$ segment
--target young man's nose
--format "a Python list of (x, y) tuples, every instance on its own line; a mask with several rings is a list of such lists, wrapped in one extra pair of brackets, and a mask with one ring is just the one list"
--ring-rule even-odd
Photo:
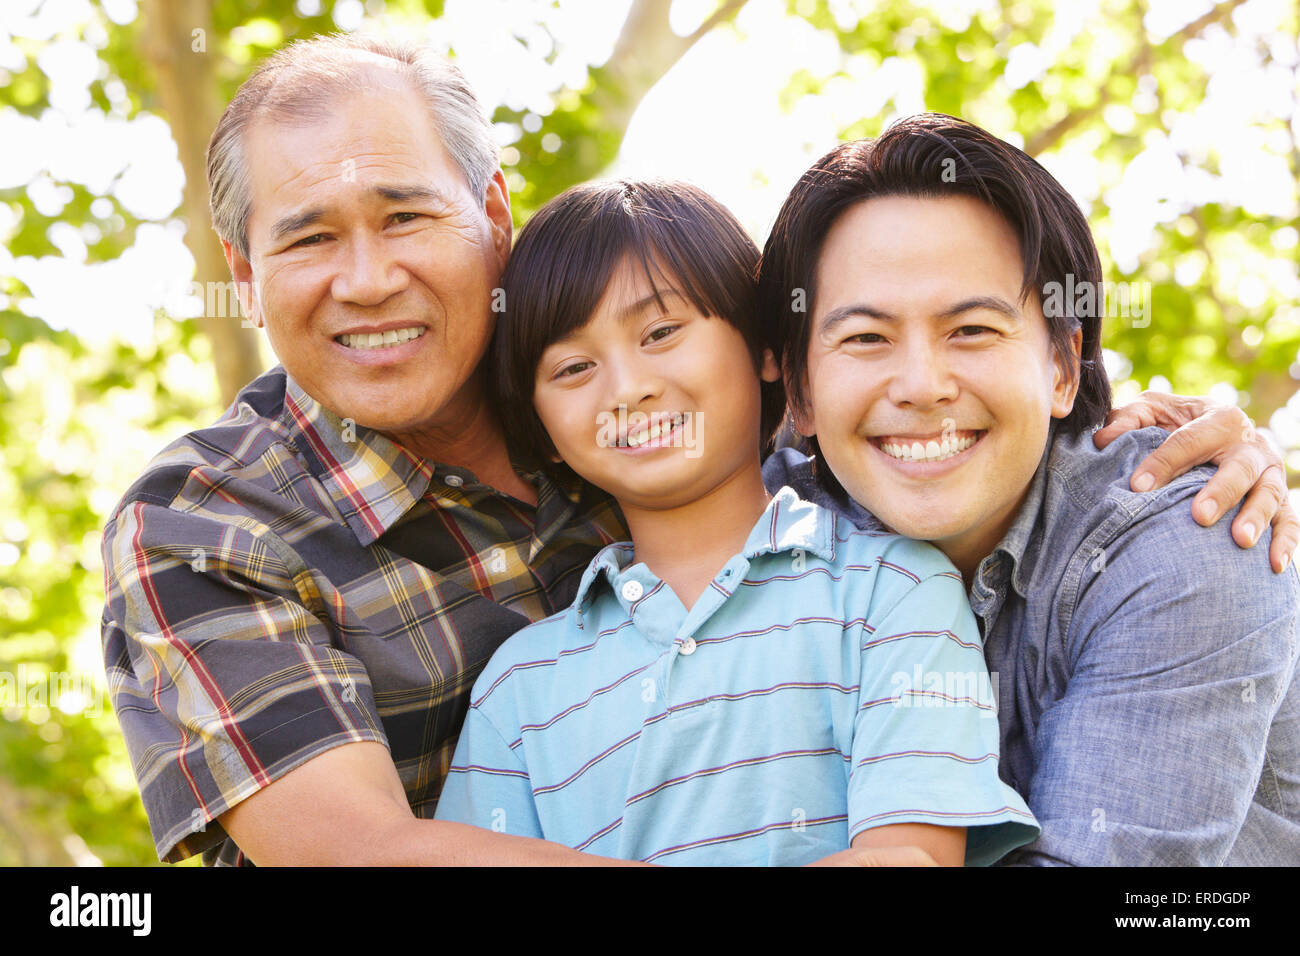
[(958, 390), (948, 365), (943, 347), (920, 337), (900, 343), (895, 350), (889, 373), (888, 397), (894, 405), (925, 408), (956, 399)]
[(384, 238), (372, 235), (361, 235), (335, 240), (343, 243), (339, 265), (332, 287), (333, 296), (338, 301), (363, 306), (379, 306), (391, 296), (404, 290), (409, 282), (409, 273), (392, 255)]

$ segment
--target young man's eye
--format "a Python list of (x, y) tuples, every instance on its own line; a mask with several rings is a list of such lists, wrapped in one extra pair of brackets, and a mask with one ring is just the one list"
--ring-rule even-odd
[(845, 339), (845, 343), (868, 344), (874, 344), (884, 341), (884, 337), (877, 333), (858, 333)]
[(975, 337), (987, 333), (994, 332), (991, 328), (983, 326), (973, 325), (961, 326), (957, 331), (958, 337)]

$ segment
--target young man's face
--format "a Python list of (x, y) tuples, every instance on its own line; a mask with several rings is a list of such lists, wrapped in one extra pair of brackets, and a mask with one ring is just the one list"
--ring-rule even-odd
[(832, 227), (820, 257), (808, 359), (809, 416), (800, 430), (816, 434), (825, 462), (850, 494), (898, 534), (934, 542), (967, 574), (994, 548), (1012, 522), (1045, 448), (1050, 420), (1069, 414), (1077, 385), (1055, 356), (1037, 294), (1021, 303), (1022, 264), (1016, 236), (1002, 217), (989, 206), (967, 197), (931, 199), (888, 197), (863, 201), (847, 210)]
[[(590, 321), (565, 339), (554, 342), (543, 352), (535, 374), (534, 405), (560, 457), (583, 478), (614, 495), (621, 504), (648, 510), (667, 510), (698, 500), (748, 467), (757, 467), (761, 411), (759, 378), (742, 334), (725, 320), (703, 315), (664, 278), (657, 283), (664, 307), (655, 302), (654, 287), (640, 265), (625, 261), (614, 274)], [(780, 373), (768, 352), (761, 377), (774, 382)]]
[(256, 285), (245, 305), (252, 319), (265, 327), (275, 355), (306, 392), (338, 415), (391, 434), (414, 433), (467, 418), (478, 395), (476, 373), (493, 329), (492, 296), (510, 248), (509, 204), (499, 179), (489, 184), (486, 200), (472, 194), (464, 175), (443, 146), (424, 102), (408, 82), (376, 67), (371, 89), (335, 98), (324, 118), (301, 124), (256, 120), (243, 138), (253, 203), (248, 224), (249, 261), (230, 248), (227, 253), (236, 278)]

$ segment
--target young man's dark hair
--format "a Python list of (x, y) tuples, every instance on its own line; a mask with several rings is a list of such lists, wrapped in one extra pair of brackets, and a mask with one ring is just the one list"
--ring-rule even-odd
[[(1062, 186), (1030, 156), (966, 121), (940, 113), (926, 113), (900, 120), (877, 139), (844, 143), (825, 155), (802, 176), (782, 206), (764, 250), (759, 271), (759, 311), (763, 336), (783, 367), (791, 406), (806, 410), (806, 362), (816, 294), (816, 274), (824, 241), (837, 219), (852, 205), (868, 199), (898, 196), (927, 199), (966, 195), (987, 203), (1007, 221), (1018, 238), (1023, 266), (1022, 298), (1036, 292), (1042, 298), (1049, 283), (1100, 292), (1103, 272), (1086, 217)], [(1060, 315), (1045, 312), (1053, 348), (1081, 378), (1073, 410), (1058, 426), (1069, 435), (1102, 423), (1111, 406), (1111, 388), (1101, 360), (1101, 305), (1086, 315), (1075, 315), (1075, 302), (1069, 301)], [(1070, 336), (1082, 328), (1081, 362), (1075, 363)], [(810, 440), (810, 452), (820, 458), (815, 438)]]
[[(547, 346), (586, 325), (621, 262), (629, 256), (644, 269), (658, 295), (672, 286), (704, 314), (719, 317), (742, 333), (757, 369), (765, 347), (756, 318), (754, 279), (759, 250), (732, 214), (714, 198), (688, 183), (663, 181), (610, 181), (578, 185), (550, 202), (534, 215), (519, 234), (502, 279), (506, 302), (491, 344), (494, 395), (506, 432), (518, 453), (534, 465), (545, 464), (555, 450), (533, 407), (533, 386), (538, 363)], [(782, 382), (763, 383), (761, 446), (766, 451), (784, 412), (785, 397)]]

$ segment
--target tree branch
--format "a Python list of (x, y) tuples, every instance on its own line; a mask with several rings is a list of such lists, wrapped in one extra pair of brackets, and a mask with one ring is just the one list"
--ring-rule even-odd
[[(1074, 128), (1100, 113), (1111, 100), (1110, 81), (1114, 76), (1123, 75), (1130, 76), (1139, 74), (1150, 55), (1150, 46), (1144, 42), (1135, 55), (1120, 68), (1113, 70), (1102, 85), (1095, 103), (1072, 111), (1051, 126), (1029, 138), (1024, 151), (1033, 157), (1052, 147)], [(1247, 0), (1227, 0), (1173, 34), (1162, 45), (1176, 43), (1180, 50), (1183, 43), (1199, 34), (1208, 26), (1225, 18)]]

